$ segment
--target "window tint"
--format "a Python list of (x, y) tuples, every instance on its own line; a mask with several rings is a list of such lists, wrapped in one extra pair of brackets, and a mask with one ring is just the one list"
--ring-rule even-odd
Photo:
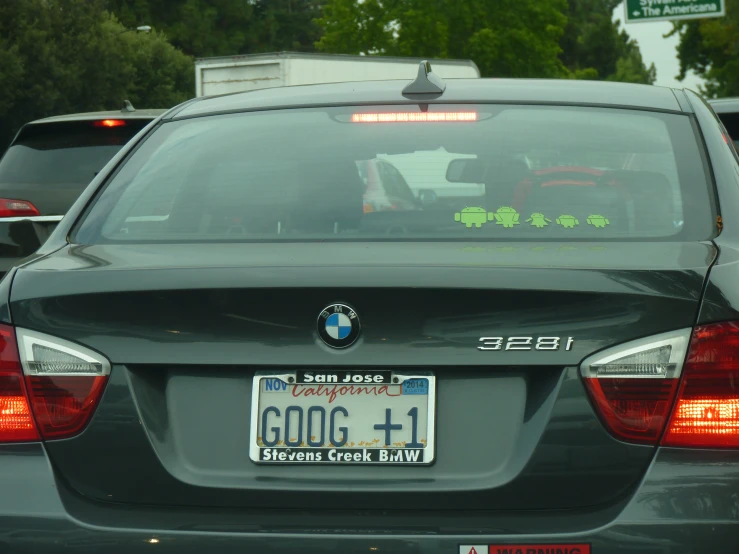
[[(472, 113), (463, 121), (354, 122), (353, 112), (370, 112), (372, 108), (323, 108), (216, 116), (166, 123), (139, 149), (109, 184), (76, 233), (75, 240), (84, 243), (128, 241), (335, 240), (449, 239), (540, 240), (706, 239), (713, 234), (713, 211), (705, 170), (691, 122), (687, 116), (630, 110), (567, 107), (507, 106), (446, 106), (430, 106), (429, 113)], [(388, 196), (410, 194), (424, 199), (384, 209), (367, 208), (379, 196), (372, 172), (380, 173)], [(447, 171), (454, 160), (464, 163), (463, 179), (447, 180)], [(408, 112), (409, 107), (382, 107), (382, 112)]]
[(143, 128), (148, 121), (128, 121), (125, 126), (108, 128), (104, 127), (94, 127), (92, 122), (86, 122), (37, 124), (26, 127), (0, 161), (0, 184), (10, 183), (16, 188), (23, 185), (54, 184), (77, 184), (83, 186), (87, 184), (133, 135)]

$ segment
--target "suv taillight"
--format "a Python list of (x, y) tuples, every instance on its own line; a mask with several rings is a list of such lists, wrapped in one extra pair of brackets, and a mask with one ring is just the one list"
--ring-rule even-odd
[(672, 413), (662, 444), (668, 446), (718, 448), (739, 448), (739, 322), (727, 322), (696, 327), (693, 332), (675, 407)]
[(110, 363), (101, 355), (77, 344), (36, 332), (0, 324), (0, 442), (18, 442), (48, 439), (68, 438), (82, 431), (88, 423), (105, 387), (110, 370)]
[(0, 198), (0, 218), (32, 216), (39, 216), (40, 212), (30, 201)]

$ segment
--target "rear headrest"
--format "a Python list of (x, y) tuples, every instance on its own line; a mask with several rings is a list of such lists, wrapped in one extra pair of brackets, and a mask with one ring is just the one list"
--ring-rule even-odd
[(523, 160), (515, 159), (508, 159), (500, 166), (499, 171), (488, 174), (486, 178), (486, 193), (492, 202), (492, 205), (511, 205), (513, 202), (515, 188), (524, 181), (530, 179), (530, 171), (527, 164)]
[(671, 192), (670, 182), (664, 174), (656, 172), (644, 171), (619, 170), (610, 172), (609, 175), (616, 183), (627, 188), (631, 194), (652, 194), (658, 191), (662, 193)]
[(602, 211), (606, 211), (616, 207), (619, 202), (619, 195), (617, 190), (608, 186), (583, 186), (565, 185), (541, 187), (535, 185), (532, 190), (525, 205), (527, 211), (556, 215), (562, 214), (581, 215), (589, 215), (584, 212), (595, 213)]
[(668, 178), (659, 172), (622, 170), (612, 172), (613, 182), (626, 191), (633, 205), (635, 221), (638, 230), (640, 221), (643, 225), (647, 224), (651, 227), (660, 227), (672, 225), (675, 218), (674, 192)]
[(291, 228), (308, 232), (331, 232), (335, 227), (339, 229), (357, 228), (363, 213), (363, 199), (364, 185), (354, 161), (338, 162), (340, 163), (303, 166), (299, 169), (304, 171), (299, 190), (299, 203), (290, 218)]
[(502, 164), (497, 175), (492, 177), (494, 180), (508, 183), (509, 182), (513, 182), (517, 183), (529, 174), (529, 169), (527, 164), (523, 160), (517, 159), (511, 159)]

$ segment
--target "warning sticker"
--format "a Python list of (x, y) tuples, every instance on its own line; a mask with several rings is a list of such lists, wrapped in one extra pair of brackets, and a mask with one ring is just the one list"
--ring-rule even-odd
[(591, 554), (590, 544), (552, 544), (514, 545), (509, 544), (507, 545), (489, 545), (489, 549), (488, 554)]
[(488, 545), (460, 545), (459, 550), (459, 554), (488, 554)]

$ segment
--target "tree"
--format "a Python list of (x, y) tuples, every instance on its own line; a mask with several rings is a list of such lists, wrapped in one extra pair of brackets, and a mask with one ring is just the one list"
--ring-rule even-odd
[(254, 25), (258, 30), (256, 43), (253, 47), (253, 51), (262, 52), (290, 51), (309, 52), (315, 51), (315, 42), (320, 39), (322, 30), (315, 20), (319, 17), (325, 0), (257, 0), (255, 4), (255, 21)]
[(140, 34), (129, 32), (110, 14), (105, 11), (103, 0), (19, 0), (0, 3), (0, 83), (0, 148), (4, 147), (24, 122), (51, 115), (73, 112), (118, 109), (127, 98), (137, 107), (170, 107), (191, 97), (194, 90), (192, 60), (173, 48), (161, 33)]
[(638, 45), (625, 31), (619, 31), (619, 21), (613, 21), (613, 11), (623, 0), (568, 0), (568, 22), (560, 44), (563, 50), (561, 60), (567, 68), (577, 76), (584, 76), (590, 78), (652, 84), (657, 76), (653, 63), (648, 69), (644, 64)]
[(476, 62), (483, 76), (512, 77), (563, 77), (569, 73), (558, 57), (561, 51), (558, 43), (566, 25), (566, 0), (469, 0), (464, 2), (450, 0), (329, 0), (318, 22), (325, 32), (316, 45), (319, 50), (332, 53), (397, 55), (401, 56), (471, 58)]
[(739, 8), (732, 2), (726, 2), (726, 17), (677, 22), (673, 24), (673, 30), (668, 36), (678, 34), (679, 42), (677, 51), (680, 62), (680, 72), (678, 79), (684, 79), (688, 71), (693, 71), (706, 82), (700, 91), (708, 97), (722, 97), (739, 95)]
[(634, 40), (626, 42), (623, 54), (616, 60), (616, 70), (613, 74), (606, 76), (606, 80), (613, 81), (626, 82), (644, 84), (653, 84), (656, 79), (656, 69), (653, 63), (646, 69), (640, 50)]
[(297, 51), (314, 51), (314, 41), (319, 40), (321, 30), (315, 22), (324, 0), (187, 0), (175, 2), (171, 0), (107, 0), (108, 8), (128, 27), (146, 24), (165, 33), (173, 45), (190, 55), (197, 57), (220, 56), (288, 50)]
[(623, 31), (619, 31), (619, 21), (613, 21), (612, 12), (620, 0), (464, 0), (329, 0), (319, 21), (325, 32), (317, 44), (319, 50), (336, 53), (401, 55), (419, 57), (435, 57), (470, 58), (476, 62), (483, 76), (526, 77), (570, 77), (588, 79), (618, 80), (641, 83), (653, 83), (656, 76), (654, 66), (647, 68), (644, 64), (637, 44)]
[(189, 55), (200, 57), (242, 53), (256, 43), (254, 27), (254, 3), (244, 0), (187, 0), (175, 2), (168, 0), (108, 0), (108, 9), (120, 17), (122, 23), (129, 27), (146, 24), (166, 34), (173, 45)]

